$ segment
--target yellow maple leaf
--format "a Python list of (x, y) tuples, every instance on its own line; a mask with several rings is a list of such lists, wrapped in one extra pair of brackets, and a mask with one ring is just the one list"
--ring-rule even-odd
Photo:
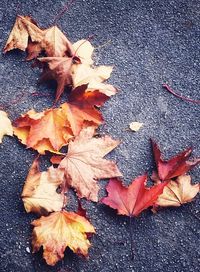
[(45, 214), (48, 212), (56, 211), (60, 211), (66, 203), (66, 199), (64, 194), (57, 193), (58, 186), (62, 184), (64, 176), (63, 172), (58, 169), (51, 167), (47, 171), (39, 172), (39, 163), (37, 158), (33, 163), (29, 171), (23, 190), (22, 195), (22, 199), (24, 203), (24, 206), (27, 212), (35, 212), (41, 214)]
[(8, 117), (6, 112), (2, 111), (0, 111), (0, 143), (2, 143), (3, 136), (6, 135), (13, 136), (13, 128), (11, 122)]
[(171, 206), (180, 206), (185, 203), (191, 202), (195, 196), (196, 196), (199, 191), (199, 184), (192, 185), (191, 182), (191, 177), (188, 175), (181, 175), (174, 182), (172, 179), (164, 189), (163, 192), (158, 198), (156, 202), (156, 205), (164, 207)]
[(40, 247), (43, 246), (43, 256), (47, 263), (48, 264), (53, 266), (60, 260), (64, 257), (64, 252), (67, 246), (75, 253), (80, 254), (84, 256), (88, 256), (88, 250), (91, 244), (88, 239), (87, 234), (95, 233), (95, 230), (91, 223), (84, 217), (77, 214), (73, 212), (62, 211), (60, 212), (55, 212), (46, 217), (44, 216), (38, 219), (33, 221), (32, 224), (34, 226), (32, 240), (33, 252), (39, 251)]

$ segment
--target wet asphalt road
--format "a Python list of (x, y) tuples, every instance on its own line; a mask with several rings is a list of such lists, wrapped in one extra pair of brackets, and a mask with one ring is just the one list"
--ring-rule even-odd
[[(143, 0), (138, 1), (134, 0), (77, 0), (59, 22), (59, 26), (72, 42), (95, 34), (93, 43), (97, 47), (111, 40), (109, 44), (96, 50), (95, 58), (96, 64), (116, 65), (109, 82), (118, 87), (120, 91), (116, 96), (110, 99), (102, 109), (103, 115), (107, 121), (106, 125), (102, 126), (101, 131), (121, 140), (121, 144), (109, 157), (116, 160), (127, 185), (135, 177), (147, 171), (150, 173), (154, 166), (149, 139), (151, 136), (158, 142), (167, 158), (191, 145), (194, 147), (194, 156), (200, 156), (199, 139), (200, 128), (199, 123), (200, 106), (176, 98), (162, 88), (162, 83), (166, 82), (183, 95), (200, 100), (199, 91), (200, 60), (199, 56), (200, 32), (200, 2), (192, 0)], [(84, 260), (67, 250), (65, 259), (53, 268), (49, 267), (41, 259), (41, 254), (30, 255), (30, 238), (31, 232), (30, 221), (37, 217), (25, 213), (20, 196), (25, 178), (36, 153), (26, 149), (15, 139), (6, 137), (0, 148), (0, 193), (0, 272), (55, 272), (59, 271), (80, 272), (197, 272), (200, 262), (200, 219), (199, 197), (192, 203), (176, 209), (166, 209), (155, 215), (148, 210), (132, 222), (135, 258), (131, 259), (130, 248), (129, 219), (117, 215), (114, 211), (99, 204), (83, 202), (89, 217), (96, 229), (97, 235), (93, 236), (89, 260)], [(30, 63), (24, 62), (24, 54), (16, 51), (0, 57), (0, 73), (1, 105), (5, 105), (25, 92), (53, 92), (53, 88), (37, 85), (39, 71), (31, 68)], [(43, 28), (49, 27), (65, 1), (40, 1), (36, 0), (18, 1), (10, 1), (2, 0), (0, 4), (0, 42), (3, 47), (15, 20), (16, 13), (32, 16)], [(54, 97), (28, 98), (8, 109), (12, 120), (33, 107), (39, 111), (51, 106)], [(131, 121), (144, 122), (143, 128), (135, 134), (125, 129)], [(199, 167), (190, 172), (194, 181), (199, 181)], [(77, 204), (72, 193), (70, 205), (72, 210)], [(43, 167), (47, 166), (48, 160), (43, 159)], [(103, 189), (105, 184), (104, 180), (101, 184)], [(101, 195), (105, 194), (102, 188)]]

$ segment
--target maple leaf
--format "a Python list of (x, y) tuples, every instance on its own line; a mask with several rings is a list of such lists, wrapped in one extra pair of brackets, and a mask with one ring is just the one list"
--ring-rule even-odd
[(68, 56), (72, 56), (74, 53), (73, 47), (70, 41), (66, 37), (60, 30), (57, 26), (53, 26), (47, 29), (42, 30), (38, 27), (36, 23), (31, 17), (27, 16), (20, 16), (18, 15), (14, 26), (11, 32), (7, 42), (4, 48), (4, 52), (6, 52), (17, 48), (24, 51), (27, 49), (28, 53), (27, 59), (30, 60), (37, 57), (41, 51), (45, 51), (46, 55), (50, 57), (60, 57), (68, 55)]
[(13, 128), (11, 122), (8, 117), (7, 113), (5, 111), (1, 111), (0, 109), (0, 143), (2, 143), (2, 140), (4, 135), (13, 136)]
[(122, 176), (116, 165), (113, 161), (109, 161), (102, 158), (107, 154), (113, 150), (119, 143), (119, 141), (113, 140), (110, 136), (105, 136), (101, 138), (97, 138), (93, 137), (94, 133), (94, 127), (88, 127), (81, 130), (80, 134), (72, 141), (68, 144), (68, 152), (65, 158), (61, 162), (57, 168), (65, 170), (66, 180), (69, 185), (75, 189), (79, 197), (84, 197), (88, 199), (88, 200), (97, 201), (98, 197), (99, 186), (96, 180), (113, 177)]
[(91, 125), (96, 127), (103, 122), (103, 118), (101, 112), (97, 110), (96, 106), (98, 107), (102, 106), (109, 97), (98, 91), (91, 92), (87, 91), (87, 85), (83, 85), (83, 86), (76, 88), (73, 93), (69, 96), (69, 102), (62, 104), (59, 108), (49, 109), (42, 112), (38, 113), (33, 110), (28, 111), (27, 113), (23, 115), (14, 122), (14, 133), (22, 143), (28, 147), (37, 150), (41, 155), (48, 151), (56, 153), (64, 146), (68, 145), (68, 140), (77, 135), (88, 121)]
[(81, 64), (74, 64), (72, 67), (72, 73), (73, 87), (75, 88), (84, 84), (88, 84), (88, 89), (93, 90), (99, 90), (103, 93), (109, 96), (116, 94), (116, 90), (112, 85), (103, 83), (103, 82), (109, 78), (113, 69), (113, 67), (109, 66), (101, 66), (93, 68), (89, 65), (83, 63)]
[(138, 216), (141, 212), (154, 204), (158, 197), (163, 191), (164, 187), (168, 184), (165, 182), (161, 183), (150, 188), (147, 188), (145, 185), (147, 181), (147, 175), (142, 176), (138, 177), (134, 180), (132, 182), (128, 187), (125, 187), (120, 180), (116, 179), (111, 179), (108, 184), (106, 188), (107, 192), (108, 192), (108, 196), (102, 199), (101, 202), (110, 207), (117, 210), (119, 215), (125, 215), (130, 217), (134, 216)]
[(155, 203), (155, 207), (158, 206), (166, 207), (171, 206), (180, 206), (185, 203), (191, 202), (196, 195), (198, 194), (199, 190), (199, 184), (192, 185), (191, 182), (191, 177), (188, 175), (181, 175), (175, 180), (170, 180), (170, 181), (164, 189), (162, 194), (160, 195)]
[(93, 62), (92, 56), (94, 49), (94, 48), (88, 40), (83, 39), (78, 41), (74, 43), (73, 44), (73, 48), (77, 57), (80, 59), (82, 64), (92, 65), (94, 61)]
[(42, 31), (38, 28), (36, 24), (32, 18), (28, 16), (21, 16), (17, 15), (16, 21), (11, 32), (4, 48), (4, 53), (14, 49), (19, 49), (23, 51), (25, 51), (28, 45), (29, 40), (29, 36), (31, 38), (32, 42), (37, 42), (41, 40), (42, 38)]
[(48, 109), (44, 112), (38, 113), (33, 110), (28, 111), (27, 113), (23, 115), (15, 121), (14, 134), (21, 140), (23, 144), (27, 145), (28, 148), (32, 148), (37, 150), (40, 154), (44, 154), (46, 150), (53, 152), (59, 151), (63, 146), (67, 145), (68, 140), (73, 136), (72, 131), (71, 133), (70, 125), (66, 117), (66, 115), (60, 107), (56, 109)]
[(28, 212), (35, 212), (41, 214), (45, 214), (48, 212), (56, 211), (60, 211), (66, 203), (66, 199), (64, 194), (60, 194), (56, 191), (63, 182), (64, 177), (64, 173), (58, 169), (51, 167), (47, 171), (41, 172), (39, 170), (39, 163), (37, 158), (33, 163), (30, 169), (24, 186), (23, 191), (21, 196), (24, 203), (25, 210)]
[(95, 106), (99, 107), (103, 105), (108, 99), (109, 97), (97, 90), (93, 92), (88, 91), (87, 86), (88, 85), (83, 85), (79, 87), (78, 87), (73, 91), (69, 97), (68, 101), (70, 102), (66, 103), (65, 103), (61, 106), (63, 110), (66, 114), (72, 130), (75, 137), (76, 136), (80, 133), (80, 132), (82, 128), (85, 121), (89, 121), (93, 123), (94, 126), (98, 126), (104, 122), (101, 112), (96, 109)]
[(87, 236), (88, 234), (95, 233), (95, 229), (88, 220), (84, 217), (77, 214), (73, 212), (62, 211), (60, 212), (55, 212), (46, 217), (42, 216), (42, 217), (38, 219), (33, 221), (32, 224), (34, 226), (32, 240), (33, 252), (38, 252), (42, 245), (44, 251), (43, 256), (47, 263), (48, 264), (53, 266), (60, 260), (64, 257), (64, 252), (67, 246), (75, 253), (80, 254), (84, 256), (88, 256), (88, 250), (91, 244)]
[(182, 152), (178, 154), (178, 155), (167, 161), (163, 160), (162, 157), (161, 152), (157, 144), (153, 141), (152, 140), (152, 144), (155, 161), (157, 166), (158, 176), (160, 180), (166, 180), (171, 179), (186, 173), (196, 165), (200, 163), (200, 159), (196, 159), (193, 161), (187, 161), (190, 156), (192, 152), (192, 148), (189, 148)]
[(40, 82), (45, 81), (51, 80), (55, 80), (57, 83), (56, 98), (56, 102), (58, 101), (61, 95), (64, 91), (65, 86), (69, 86), (72, 85), (72, 81), (71, 68), (73, 63), (76, 62), (80, 62), (79, 58), (75, 56), (71, 56), (73, 57), (48, 57), (38, 58), (39, 61), (43, 63), (48, 63), (48, 67), (44, 66), (42, 74), (40, 78)]
[(94, 48), (89, 41), (85, 40), (80, 40), (73, 44), (73, 47), (76, 53), (76, 57), (77, 55), (81, 61), (81, 62), (73, 64), (72, 67), (72, 72), (73, 88), (75, 88), (84, 84), (88, 84), (88, 88), (90, 91), (95, 90), (99, 90), (103, 93), (109, 96), (116, 94), (116, 90), (112, 85), (103, 83), (103, 82), (109, 78), (113, 69), (113, 67), (109, 66), (100, 66), (94, 68), (90, 66), (93, 64), (92, 56), (94, 49)]

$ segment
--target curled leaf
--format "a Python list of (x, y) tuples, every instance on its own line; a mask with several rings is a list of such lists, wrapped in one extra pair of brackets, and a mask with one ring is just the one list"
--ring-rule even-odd
[(42, 30), (38, 27), (36, 23), (31, 17), (27, 16), (21, 16), (17, 15), (16, 21), (6, 44), (4, 48), (4, 52), (6, 52), (17, 48), (24, 51), (27, 49), (28, 53), (27, 59), (30, 60), (37, 57), (42, 51), (45, 51), (46, 56), (51, 57), (62, 57), (66, 55), (71, 56), (75, 53), (72, 45), (70, 42), (57, 26), (53, 26), (47, 29)]
[(187, 161), (190, 156), (192, 152), (192, 148), (189, 148), (167, 161), (162, 159), (162, 155), (160, 150), (157, 144), (153, 141), (152, 140), (152, 144), (154, 156), (157, 167), (158, 177), (162, 180), (168, 180), (186, 173), (196, 165), (200, 163), (200, 158), (196, 159), (192, 161)]

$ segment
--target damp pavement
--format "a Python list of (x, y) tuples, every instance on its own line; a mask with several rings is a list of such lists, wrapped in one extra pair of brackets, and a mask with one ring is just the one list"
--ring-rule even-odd
[[(200, 61), (199, 57), (200, 31), (200, 2), (192, 0), (145, 0), (141, 1), (131, 0), (76, 0), (57, 24), (72, 42), (94, 35), (93, 43), (96, 48), (95, 63), (114, 65), (114, 71), (109, 81), (119, 89), (119, 93), (110, 99), (102, 109), (106, 124), (99, 130), (121, 141), (120, 146), (107, 157), (115, 160), (124, 175), (124, 183), (129, 184), (133, 178), (146, 172), (151, 173), (154, 166), (149, 138), (156, 139), (167, 159), (191, 145), (194, 147), (193, 156), (200, 156), (199, 141), (200, 128), (199, 123), (200, 106), (183, 101), (175, 97), (162, 88), (162, 83), (167, 83), (180, 94), (195, 99), (200, 99), (199, 90)], [(31, 230), (30, 222), (37, 216), (25, 213), (20, 196), (25, 178), (36, 153), (26, 149), (16, 139), (5, 137), (0, 149), (0, 259), (0, 272), (116, 272), (197, 272), (200, 264), (200, 202), (198, 197), (190, 204), (177, 208), (165, 209), (154, 215), (150, 211), (146, 211), (131, 224), (133, 234), (134, 258), (131, 258), (130, 245), (130, 232), (129, 219), (118, 215), (114, 211), (100, 204), (82, 201), (87, 213), (97, 232), (91, 239), (92, 243), (88, 260), (78, 257), (67, 249), (64, 260), (53, 267), (47, 266), (41, 256), (41, 252), (32, 256), (30, 244)], [(1, 97), (0, 104), (8, 107), (7, 110), (13, 120), (33, 107), (40, 111), (52, 105), (54, 92), (54, 86), (37, 86), (39, 71), (31, 68), (30, 63), (24, 61), (24, 54), (18, 51), (14, 51), (6, 55), (1, 54), (0, 65), (0, 81)], [(65, 1), (39, 1), (35, 0), (19, 1), (10, 1), (2, 0), (0, 4), (0, 41), (2, 50), (14, 22), (16, 14), (31, 15), (43, 29), (51, 26), (55, 17), (65, 4)], [(127, 130), (128, 126), (133, 120), (144, 123), (143, 127), (136, 133)], [(197, 166), (191, 173), (194, 182), (198, 182), (200, 170)], [(45, 95), (23, 99), (22, 94), (37, 92)], [(74, 210), (77, 205), (75, 197), (71, 193), (69, 209)], [(100, 197), (104, 195), (105, 181), (101, 181)], [(49, 165), (47, 157), (41, 162), (44, 169)], [(53, 93), (50, 97), (44, 94)], [(21, 101), (14, 104), (14, 100)]]

